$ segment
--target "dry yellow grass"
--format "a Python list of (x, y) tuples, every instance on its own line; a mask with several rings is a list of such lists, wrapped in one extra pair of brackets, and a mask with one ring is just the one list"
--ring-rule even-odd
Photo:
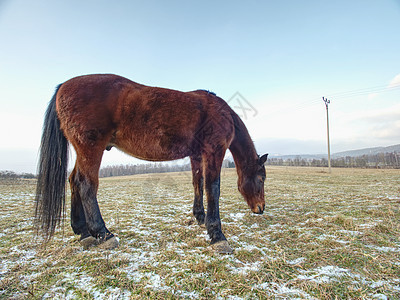
[(95, 248), (84, 252), (69, 226), (69, 219), (46, 247), (41, 246), (32, 229), (34, 181), (0, 182), (0, 298), (61, 298), (176, 299), (268, 299), (285, 298), (314, 299), (393, 299), (400, 298), (400, 170), (334, 169), (331, 175), (325, 169), (311, 168), (267, 167), (266, 210), (263, 216), (253, 215), (237, 191), (235, 170), (223, 170), (220, 206), (223, 230), (235, 251), (233, 255), (223, 256), (214, 254), (209, 247), (205, 229), (191, 223), (192, 190), (190, 173), (151, 174), (102, 179), (99, 192), (99, 204), (108, 227), (120, 238), (121, 247), (112, 251), (101, 251)]

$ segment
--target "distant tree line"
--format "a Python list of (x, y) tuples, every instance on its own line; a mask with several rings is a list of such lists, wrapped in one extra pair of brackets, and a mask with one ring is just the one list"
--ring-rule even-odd
[[(131, 165), (133, 164), (121, 165), (117, 165), (102, 167), (99, 172), (99, 177), (103, 177), (124, 176), (140, 174), (155, 173), (177, 172), (186, 171), (190, 171), (191, 167), (190, 163), (180, 164), (175, 164), (159, 162), (154, 163), (139, 164)], [(223, 167), (235, 167), (233, 162), (231, 162), (228, 160), (224, 160)]]
[(102, 167), (99, 172), (99, 176), (103, 177), (124, 176), (131, 175), (153, 173), (178, 172), (182, 171), (186, 171), (190, 170), (190, 163), (178, 165), (173, 165), (165, 163), (145, 163), (147, 164), (123, 165), (117, 165)]
[(19, 174), (12, 171), (11, 171), (5, 170), (7, 171), (0, 171), (0, 179), (32, 179), (37, 177), (33, 174), (29, 173), (23, 173)]
[[(390, 153), (382, 153), (369, 155), (365, 155), (354, 157), (349, 156), (331, 159), (331, 163), (332, 167), (351, 168), (391, 168), (400, 169), (400, 153), (392, 152)], [(306, 159), (299, 156), (293, 159), (269, 158), (267, 162), (268, 165), (287, 166), (296, 166), (319, 167), (328, 167), (328, 161), (326, 158), (316, 159)]]

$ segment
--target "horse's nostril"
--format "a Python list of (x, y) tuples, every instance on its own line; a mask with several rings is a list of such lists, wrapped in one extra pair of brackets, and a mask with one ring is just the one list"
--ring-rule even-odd
[(261, 214), (263, 213), (264, 209), (264, 207), (260, 205), (258, 205), (258, 213)]

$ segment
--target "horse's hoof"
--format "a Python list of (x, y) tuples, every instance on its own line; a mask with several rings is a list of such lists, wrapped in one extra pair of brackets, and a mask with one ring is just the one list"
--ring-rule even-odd
[(113, 237), (100, 243), (98, 247), (104, 250), (111, 250), (117, 248), (119, 246), (119, 242), (117, 238), (114, 235)]
[(201, 221), (197, 220), (193, 215), (190, 220), (187, 223), (187, 225), (192, 225), (196, 224), (200, 226), (201, 228), (205, 228), (205, 224), (204, 220), (199, 220)]
[(233, 249), (230, 247), (229, 243), (225, 240), (223, 240), (211, 245), (212, 248), (216, 253), (221, 254), (231, 254), (233, 253)]
[(85, 250), (86, 250), (91, 247), (94, 246), (98, 245), (98, 242), (96, 238), (92, 236), (89, 236), (85, 238), (81, 240), (80, 239), (80, 243)]

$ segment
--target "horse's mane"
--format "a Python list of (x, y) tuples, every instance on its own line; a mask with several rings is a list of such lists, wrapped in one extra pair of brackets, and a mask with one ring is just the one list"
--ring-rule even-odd
[(206, 93), (211, 95), (216, 96), (216, 93), (209, 90), (203, 89), (199, 89), (195, 91), (198, 92), (206, 92)]
[(238, 173), (245, 170), (247, 168), (252, 168), (258, 156), (255, 148), (254, 143), (250, 136), (246, 127), (240, 117), (232, 110), (231, 115), (234, 123), (235, 131), (235, 135), (233, 140), (229, 148), (233, 156)]

